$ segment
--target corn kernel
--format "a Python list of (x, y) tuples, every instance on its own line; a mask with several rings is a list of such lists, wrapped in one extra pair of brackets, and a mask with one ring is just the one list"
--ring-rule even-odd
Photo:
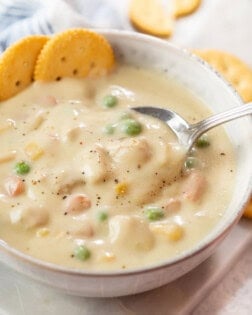
[(28, 157), (32, 159), (30, 160), (36, 160), (41, 157), (42, 154), (44, 153), (42, 148), (40, 147), (35, 143), (29, 143), (25, 148), (25, 152)]
[(115, 260), (116, 258), (116, 257), (113, 253), (109, 252), (106, 251), (100, 258), (101, 261), (104, 262), (111, 262)]
[(39, 237), (44, 237), (48, 235), (49, 233), (49, 229), (47, 228), (41, 228), (37, 231), (36, 236)]
[(128, 189), (128, 185), (125, 183), (118, 183), (115, 187), (115, 191), (117, 195), (124, 195), (126, 194)]
[(176, 224), (156, 224), (152, 226), (151, 225), (151, 230), (155, 233), (161, 234), (165, 236), (169, 241), (178, 241), (182, 238), (184, 234), (184, 230), (180, 225)]

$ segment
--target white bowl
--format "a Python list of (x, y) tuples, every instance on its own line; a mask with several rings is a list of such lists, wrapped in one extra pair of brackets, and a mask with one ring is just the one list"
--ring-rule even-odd
[[(216, 247), (224, 238), (239, 219), (251, 193), (252, 181), (252, 151), (251, 147), (252, 139), (252, 128), (251, 117), (246, 117), (227, 124), (225, 127), (237, 154), (237, 174), (234, 194), (226, 212), (217, 225), (205, 238), (192, 249), (187, 251), (177, 258), (171, 259), (164, 263), (160, 263), (153, 267), (128, 271), (104, 272), (89, 272), (62, 267), (49, 263), (43, 262), (28, 256), (0, 241), (0, 259), (12, 268), (44, 283), (63, 290), (70, 294), (93, 297), (108, 297), (134, 294), (152, 289), (165, 284), (181, 276), (195, 267), (212, 254)], [(226, 110), (232, 107), (243, 105), (240, 99), (230, 85), (226, 82), (206, 64), (194, 55), (175, 47), (164, 41), (147, 36), (134, 33), (118, 31), (101, 31), (107, 38), (114, 48), (117, 60), (141, 67), (159, 69), (180, 82), (204, 101), (214, 113)]]

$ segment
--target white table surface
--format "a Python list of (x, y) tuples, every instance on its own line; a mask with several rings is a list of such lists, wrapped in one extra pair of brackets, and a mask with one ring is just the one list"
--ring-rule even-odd
[[(0, 315), (58, 315), (67, 314), (76, 315), (83, 314), (124, 315), (128, 314), (151, 315), (189, 314), (194, 308), (193, 315), (252, 315), (252, 245), (249, 241), (252, 231), (252, 222), (242, 222), (225, 241), (217, 252), (209, 260), (192, 272), (179, 280), (162, 288), (138, 296), (109, 300), (88, 299), (68, 296), (39, 284), (13, 272), (6, 267), (0, 264)], [(196, 13), (180, 20), (176, 23), (174, 36), (169, 40), (172, 42), (183, 47), (194, 48), (215, 48), (225, 50), (235, 54), (252, 66), (252, 0), (202, 0), (203, 4)], [(125, 28), (130, 28), (125, 13), (126, 1), (117, 1), (107, 0), (117, 6), (120, 14), (125, 20)]]

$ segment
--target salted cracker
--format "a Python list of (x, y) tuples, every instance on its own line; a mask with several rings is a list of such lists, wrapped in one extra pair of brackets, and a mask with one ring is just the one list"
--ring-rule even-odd
[(197, 10), (201, 3), (201, 0), (174, 0), (174, 9), (175, 15), (176, 17), (180, 17), (191, 14), (192, 13)]
[(250, 200), (250, 201), (246, 207), (244, 212), (243, 215), (243, 216), (247, 218), (252, 219), (252, 200)]
[(0, 101), (5, 100), (15, 95), (21, 91), (29, 85), (33, 80), (33, 76), (35, 64), (38, 56), (42, 48), (48, 40), (48, 36), (38, 35), (34, 35), (23, 38), (8, 48), (0, 57)]
[(225, 79), (231, 83), (240, 95), (244, 102), (252, 101), (252, 69), (242, 61), (238, 58), (228, 53), (216, 50), (196, 50), (193, 52), (209, 63), (213, 67), (222, 74)]
[(115, 60), (112, 48), (106, 39), (101, 35), (89, 30), (83, 29), (70, 29), (55, 35), (43, 48), (38, 58), (35, 70), (35, 80), (48, 81), (59, 80), (64, 77), (70, 77), (83, 78), (88, 76), (95, 77), (104, 75), (114, 67)]
[(132, 0), (130, 4), (129, 11), (129, 17), (134, 27), (140, 31), (152, 35), (162, 37), (166, 37), (170, 36), (173, 32), (173, 24), (174, 18), (172, 10), (170, 9), (168, 5), (164, 5), (163, 1), (159, 0)]
[[(214, 50), (198, 50), (193, 52), (197, 53), (196, 54), (209, 63), (217, 70), (234, 86), (245, 102), (249, 102), (252, 101), (252, 71), (246, 64), (236, 57), (225, 52)], [(252, 199), (245, 209), (243, 216), (252, 219)]]

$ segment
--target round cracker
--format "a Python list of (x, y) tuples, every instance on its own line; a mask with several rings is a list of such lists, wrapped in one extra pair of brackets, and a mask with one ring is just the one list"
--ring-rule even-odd
[(11, 46), (4, 52), (0, 58), (0, 101), (5, 100), (15, 95), (21, 91), (29, 85), (33, 80), (34, 69), (37, 58), (42, 48), (48, 40), (48, 36), (38, 35), (32, 35), (34, 36), (29, 36), (22, 39)]
[(129, 16), (132, 23), (135, 28), (142, 32), (156, 36), (163, 37), (167, 37), (171, 35), (173, 31), (173, 14), (166, 8), (164, 6), (160, 0), (132, 0), (130, 4), (129, 12)]
[(54, 36), (44, 47), (39, 55), (35, 69), (35, 80), (48, 81), (59, 80), (64, 77), (74, 77), (83, 78), (87, 76), (99, 76), (104, 75), (113, 68), (115, 62), (112, 48), (103, 36), (92, 31), (84, 29), (70, 29)]
[(224, 78), (232, 84), (242, 98), (244, 102), (248, 102), (252, 101), (252, 69), (238, 58), (228, 53), (216, 50), (196, 50), (195, 53), (200, 57), (206, 61), (224, 76)]
[(201, 3), (201, 0), (175, 0), (175, 16), (178, 17), (179, 17), (191, 14), (192, 13), (197, 10)]
[[(252, 70), (244, 63), (241, 60), (234, 56), (224, 52), (213, 50), (204, 50), (206, 51), (196, 50), (195, 53), (210, 64), (217, 70), (234, 86), (245, 102), (249, 102), (252, 101)], [(248, 218), (252, 218), (252, 199), (247, 206), (245, 210), (243, 215)]]
[(243, 212), (244, 217), (252, 219), (252, 200), (251, 200), (245, 209), (244, 214)]

